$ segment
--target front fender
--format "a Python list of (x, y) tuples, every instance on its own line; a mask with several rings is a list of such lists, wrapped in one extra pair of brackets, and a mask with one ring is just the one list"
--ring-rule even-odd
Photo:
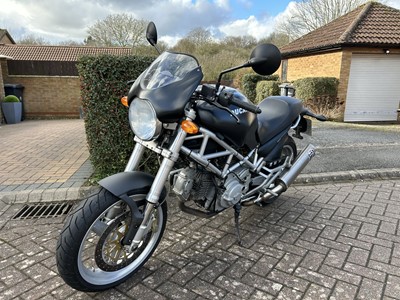
[[(123, 172), (115, 174), (99, 181), (99, 184), (104, 188), (123, 201), (129, 206), (132, 213), (131, 216), (131, 222), (128, 230), (122, 242), (125, 245), (130, 245), (139, 227), (143, 220), (143, 214), (139, 210), (135, 202), (128, 196), (135, 191), (140, 191), (140, 193), (147, 193), (149, 192), (154, 180), (154, 176), (140, 171), (134, 171), (132, 172)], [(164, 188), (159, 200), (163, 200), (166, 196), (166, 189), (164, 185)]]
[[(110, 192), (117, 197), (122, 197), (120, 196), (125, 195), (134, 190), (142, 190), (149, 191), (154, 180), (154, 176), (140, 171), (135, 171), (131, 172), (123, 172), (112, 175), (101, 180), (99, 184)], [(163, 193), (165, 196), (166, 192), (165, 186)]]

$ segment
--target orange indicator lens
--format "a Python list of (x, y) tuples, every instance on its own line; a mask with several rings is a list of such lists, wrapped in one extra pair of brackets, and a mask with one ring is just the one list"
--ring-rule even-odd
[(181, 123), (181, 127), (186, 133), (190, 134), (194, 134), (198, 133), (199, 129), (197, 125), (191, 121), (187, 120), (185, 120)]

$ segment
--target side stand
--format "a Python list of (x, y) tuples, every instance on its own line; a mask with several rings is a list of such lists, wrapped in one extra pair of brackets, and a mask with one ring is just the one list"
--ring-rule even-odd
[(239, 246), (243, 246), (243, 244), (241, 238), (240, 229), (240, 225), (239, 221), (240, 215), (241, 207), (240, 203), (236, 203), (238, 204), (235, 204), (234, 208), (235, 226), (238, 243)]

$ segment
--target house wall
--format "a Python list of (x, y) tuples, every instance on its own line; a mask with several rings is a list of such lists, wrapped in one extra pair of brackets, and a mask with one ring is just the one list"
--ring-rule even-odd
[(22, 84), (24, 87), (23, 98), (25, 117), (30, 118), (68, 117), (79, 118), (79, 107), (81, 106), (80, 93), (80, 84), (79, 77), (75, 76), (41, 76), (19, 75), (8, 75), (7, 63), (2, 63), (3, 75), (4, 83), (15, 84)]
[(342, 51), (338, 51), (333, 53), (327, 53), (291, 58), (288, 60), (287, 73), (287, 77), (288, 81), (293, 81), (301, 78), (310, 77), (334, 77), (339, 78), (340, 74), (342, 57)]
[[(352, 56), (353, 53), (360, 54), (380, 54), (385, 55), (383, 48), (360, 48), (351, 47), (347, 48), (344, 48), (340, 51), (330, 53), (314, 54), (308, 56), (288, 58), (287, 77), (288, 81), (293, 81), (300, 78), (309, 77), (334, 77), (339, 78), (338, 97), (339, 103), (343, 104), (343, 108), (346, 101)], [(391, 54), (400, 54), (400, 49), (389, 49)]]
[(0, 43), (3, 44), (14, 44), (14, 42), (10, 40), (8, 36), (6, 35), (5, 35), (0, 39)]

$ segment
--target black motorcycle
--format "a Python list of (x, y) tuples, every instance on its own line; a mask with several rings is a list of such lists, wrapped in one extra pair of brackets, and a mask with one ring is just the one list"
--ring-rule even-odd
[[(228, 208), (233, 207), (238, 238), (240, 244), (239, 215), (241, 207), (255, 204), (261, 206), (276, 198), (287, 189), (315, 154), (315, 147), (310, 144), (298, 155), (295, 142), (288, 132), (294, 128), (294, 136), (299, 137), (311, 127), (311, 121), (303, 116), (309, 116), (324, 121), (325, 117), (315, 115), (304, 107), (300, 101), (291, 97), (278, 96), (268, 97), (255, 107), (240, 91), (220, 85), (223, 74), (242, 68), (251, 67), (260, 75), (273, 74), (280, 67), (281, 57), (279, 50), (271, 44), (261, 44), (253, 50), (249, 61), (239, 66), (222, 71), (215, 85), (200, 85), (203, 75), (202, 70), (196, 58), (188, 54), (164, 52), (135, 80), (128, 94), (129, 116), (130, 125), (135, 135), (135, 147), (124, 172), (107, 177), (99, 182), (100, 188), (98, 192), (80, 203), (68, 217), (58, 242), (57, 251), (57, 264), (59, 273), (68, 285), (80, 291), (99, 291), (118, 285), (140, 269), (151, 256), (162, 238), (167, 219), (167, 198), (166, 181), (177, 198), (181, 209), (188, 213), (207, 218), (214, 216)], [(146, 147), (162, 157), (162, 162), (155, 177), (137, 170)], [(146, 32), (147, 39), (156, 49), (157, 35), (155, 25), (151, 21)]]

